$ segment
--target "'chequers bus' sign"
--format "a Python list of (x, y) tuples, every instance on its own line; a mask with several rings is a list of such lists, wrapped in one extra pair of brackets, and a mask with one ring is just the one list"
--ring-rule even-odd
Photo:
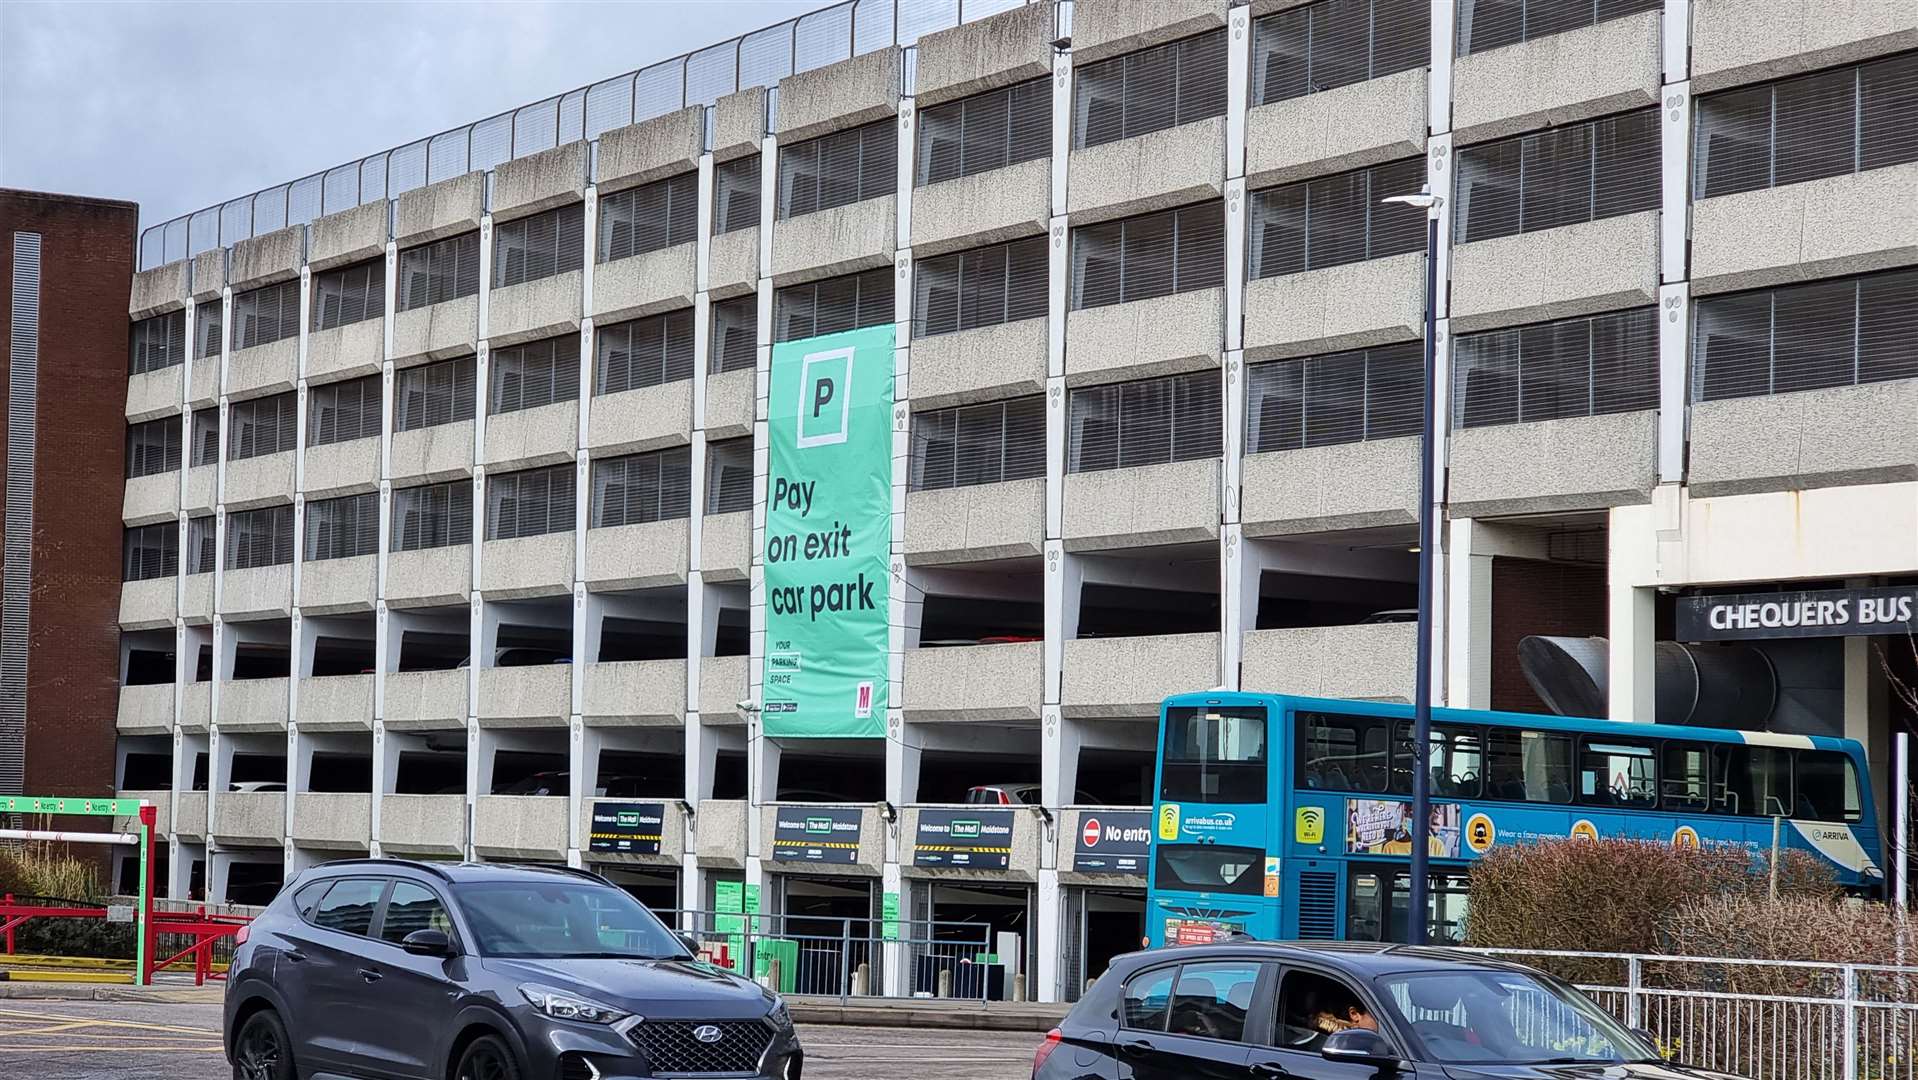
[(1902, 634), (1918, 630), (1918, 585), (1883, 588), (1836, 589), (1769, 593), (1686, 596), (1677, 601), (1676, 636), (1681, 641), (1698, 641), (1855, 636)]

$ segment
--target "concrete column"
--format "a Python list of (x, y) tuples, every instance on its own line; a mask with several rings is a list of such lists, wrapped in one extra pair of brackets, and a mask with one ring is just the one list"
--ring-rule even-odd
[(1491, 614), (1493, 557), (1489, 551), (1481, 553), (1475, 545), (1476, 534), (1484, 531), (1485, 525), (1465, 517), (1449, 521), (1447, 551), (1442, 580), (1435, 583), (1435, 589), (1449, 594), (1446, 615), (1449, 621), (1448, 652), (1443, 659), (1448, 673), (1443, 692), (1434, 695), (1446, 705), (1456, 708), (1491, 708)]
[[(891, 997), (905, 997), (911, 985), (905, 945), (900, 941), (884, 941), (881, 946), (882, 993)], [(882, 892), (899, 894), (900, 900), (899, 908), (902, 917), (901, 938), (913, 936), (908, 914), (911, 910), (907, 891), (911, 883), (902, 877), (897, 860), (889, 860), (882, 872)]]
[[(1650, 585), (1657, 562), (1659, 535), (1654, 523), (1641, 514), (1624, 514), (1614, 511), (1610, 516), (1608, 539), (1608, 717), (1615, 720), (1654, 722), (1656, 710), (1656, 588)], [(1659, 491), (1676, 491), (1676, 485), (1665, 485)]]
[[(919, 741), (917, 727), (905, 723), (899, 709), (889, 710), (888, 729), (891, 736), (887, 741), (886, 800), (897, 808), (917, 801), (920, 779), (923, 748)], [(896, 861), (895, 855), (890, 861)]]
[[(1891, 791), (1892, 753), (1889, 680), (1873, 639), (1860, 637), (1844, 638), (1844, 736), (1861, 742), (1865, 750), (1881, 836), (1890, 839), (1895, 799), (1907, 797), (1905, 793)], [(1903, 648), (1904, 642), (1894, 637), (1887, 639), (1889, 648)]]
[(1073, 803), (1077, 785), (1076, 778), (1084, 736), (1083, 722), (1064, 716), (1058, 703), (1047, 703), (1042, 710), (1041, 773), (1042, 801), (1045, 806), (1056, 809)]
[(1064, 925), (1064, 905), (1058, 870), (1054, 868), (1041, 868), (1038, 877), (1035, 920), (1039, 936), (1034, 984), (1028, 988), (1030, 999), (1042, 1002), (1056, 1002), (1063, 999), (1063, 944), (1075, 930)]

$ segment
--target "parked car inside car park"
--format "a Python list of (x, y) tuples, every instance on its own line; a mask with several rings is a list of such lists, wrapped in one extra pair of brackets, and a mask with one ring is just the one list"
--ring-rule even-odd
[(1644, 1033), (1629, 1031), (1569, 984), (1527, 966), (1448, 949), (1359, 942), (1274, 943), (1245, 940), (1221, 944), (1161, 949), (1119, 956), (1035, 1053), (1033, 1080), (1271, 1080), (1370, 1080), (1396, 1073), (1454, 1080), (1688, 1080), (1727, 1080), (1725, 1074), (1667, 1064)]
[(804, 1057), (785, 1004), (777, 995), (732, 972), (698, 961), (692, 948), (623, 890), (591, 872), (567, 869), (362, 859), (323, 864), (301, 875), (240, 935), (227, 982), (222, 1029), (235, 1080), (311, 1080), (317, 1076), (422, 1080), (595, 1080), (693, 1075), (800, 1080)]

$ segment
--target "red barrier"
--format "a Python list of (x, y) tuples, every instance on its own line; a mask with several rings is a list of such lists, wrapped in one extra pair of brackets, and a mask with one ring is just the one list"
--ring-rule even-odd
[[(212, 971), (212, 949), (222, 938), (235, 937), (251, 922), (251, 917), (234, 915), (209, 915), (202, 906), (195, 913), (150, 912), (145, 942), (148, 955), (139, 958), (150, 982), (151, 975), (186, 960), (192, 961), (196, 985), (225, 979), (224, 973)], [(7, 955), (15, 953), (15, 929), (34, 918), (108, 919), (107, 909), (99, 907), (42, 905), (17, 903), (11, 893), (0, 898), (0, 937)], [(194, 943), (171, 957), (156, 961), (153, 949), (157, 934), (173, 934), (195, 938)]]

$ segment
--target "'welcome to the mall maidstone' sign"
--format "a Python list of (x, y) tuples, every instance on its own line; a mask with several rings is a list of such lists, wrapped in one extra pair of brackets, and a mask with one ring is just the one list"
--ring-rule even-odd
[(770, 450), (764, 560), (766, 645), (763, 666), (762, 717), (765, 735), (776, 737), (883, 737), (887, 690), (894, 327), (886, 325), (774, 345), (771, 363), (768, 412)]

